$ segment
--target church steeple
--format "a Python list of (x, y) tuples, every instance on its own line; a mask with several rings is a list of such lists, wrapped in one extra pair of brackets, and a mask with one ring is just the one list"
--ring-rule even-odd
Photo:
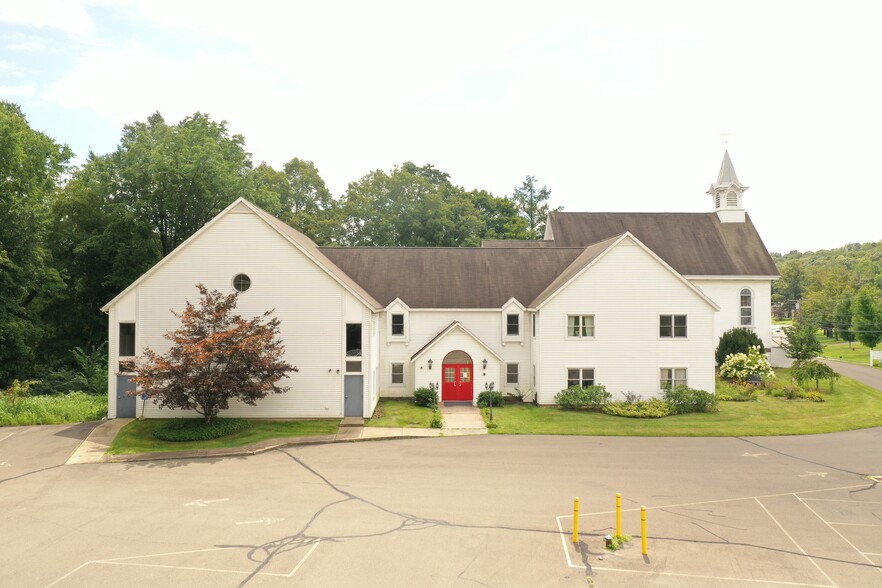
[(743, 193), (749, 188), (739, 182), (727, 150), (726, 149), (716, 182), (711, 185), (707, 194), (711, 195), (714, 205), (714, 210), (717, 214), (720, 222), (727, 223), (745, 222), (745, 212), (742, 201)]

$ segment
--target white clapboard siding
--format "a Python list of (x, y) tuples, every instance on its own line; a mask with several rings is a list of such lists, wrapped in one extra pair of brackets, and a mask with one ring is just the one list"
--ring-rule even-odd
[[(503, 314), (501, 309), (484, 310), (464, 309), (424, 310), (411, 309), (408, 314), (406, 342), (390, 338), (388, 329), (384, 329), (380, 335), (380, 395), (384, 397), (402, 397), (412, 395), (413, 390), (430, 380), (425, 374), (420, 376), (420, 368), (428, 360), (429, 356), (424, 357), (419, 365), (411, 364), (411, 357), (454, 321), (458, 321), (476, 337), (505, 361), (501, 364), (494, 356), (477, 347), (462, 350), (469, 353), (475, 366), (475, 393), (483, 391), (485, 383), (493, 382), (497, 391), (514, 393), (514, 386), (504, 387), (505, 363), (519, 363), (523, 382), (527, 376), (530, 360), (530, 337), (525, 333), (522, 341), (504, 341), (502, 336)], [(455, 339), (451, 339), (442, 347), (437, 347), (438, 352), (431, 354), (433, 370), (439, 370), (445, 353), (456, 350), (453, 346)], [(405, 370), (405, 384), (392, 386), (391, 381), (391, 363), (403, 363)], [(479, 369), (485, 357), (488, 361), (487, 371)], [(385, 316), (380, 319), (380, 326), (388, 323)], [(440, 381), (440, 370), (439, 375), (435, 380)]]
[[(239, 272), (251, 277), (251, 288), (239, 296), (237, 313), (250, 318), (272, 309), (281, 322), (281, 336), (286, 348), (286, 359), (300, 370), (279, 384), (290, 387), (288, 393), (268, 396), (253, 407), (237, 404), (225, 413), (230, 416), (290, 418), (301, 417), (340, 417), (343, 413), (342, 379), (345, 341), (344, 335), (347, 291), (342, 286), (253, 213), (234, 212), (225, 215), (163, 264), (110, 309), (111, 362), (115, 361), (115, 328), (120, 318), (116, 311), (122, 301), (135, 296), (137, 349), (148, 347), (162, 354), (170, 345), (163, 335), (179, 326), (180, 322), (170, 311), (182, 311), (186, 301), (197, 302), (199, 297), (195, 284), (202, 283), (209, 289), (232, 292), (232, 279)], [(167, 410), (160, 410), (148, 401), (144, 415), (150, 417), (174, 416)], [(366, 332), (370, 327), (370, 311), (364, 308), (357, 312)]]
[[(554, 395), (566, 387), (567, 368), (585, 367), (594, 368), (597, 384), (603, 384), (618, 400), (624, 392), (638, 393), (645, 398), (658, 395), (660, 367), (687, 367), (689, 386), (712, 391), (714, 387), (713, 339), (714, 308), (670, 270), (630, 240), (623, 240), (541, 308), (538, 324), (539, 339), (535, 356), (540, 404), (554, 404)], [(659, 314), (687, 314), (687, 339), (659, 339)], [(567, 316), (571, 314), (595, 315), (595, 338), (584, 340), (567, 338)]]
[(714, 336), (713, 348), (716, 348), (720, 337), (725, 331), (740, 326), (740, 292), (745, 288), (750, 289), (753, 294), (753, 327), (756, 333), (763, 341), (766, 348), (772, 347), (771, 334), (771, 279), (748, 280), (744, 279), (692, 279), (691, 282), (699, 288), (721, 308), (715, 317)]

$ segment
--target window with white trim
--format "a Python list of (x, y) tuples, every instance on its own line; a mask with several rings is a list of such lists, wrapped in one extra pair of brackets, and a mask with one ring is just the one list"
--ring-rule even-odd
[(664, 391), (681, 385), (686, 386), (687, 384), (687, 368), (660, 368), (660, 390)]
[(515, 363), (508, 363), (506, 366), (506, 384), (515, 384), (515, 385), (519, 383), (519, 364)]
[(595, 372), (594, 368), (567, 368), (567, 388), (575, 386), (580, 387), (595, 386)]
[(510, 337), (516, 337), (520, 335), (519, 323), (520, 315), (518, 314), (510, 314), (512, 313), (506, 315), (506, 335)]
[(567, 336), (577, 338), (589, 338), (594, 337), (595, 333), (594, 322), (594, 315), (568, 315), (567, 320)]
[(393, 384), (404, 385), (404, 363), (391, 363), (391, 383)]
[(687, 315), (659, 315), (659, 338), (687, 338)]
[(391, 315), (391, 335), (395, 337), (403, 337), (405, 333), (405, 319), (403, 313), (395, 313)]
[(739, 295), (740, 317), (739, 325), (743, 327), (748, 327), (753, 326), (753, 297), (750, 289), (745, 288), (741, 290)]
[(119, 323), (119, 328), (118, 355), (121, 357), (128, 357), (135, 356), (135, 334), (136, 330), (135, 323)]

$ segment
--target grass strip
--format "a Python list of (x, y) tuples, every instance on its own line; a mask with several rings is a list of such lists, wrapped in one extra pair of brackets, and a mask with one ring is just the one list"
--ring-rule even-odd
[(213, 440), (178, 442), (162, 441), (153, 437), (153, 431), (169, 419), (146, 419), (133, 421), (121, 429), (108, 451), (109, 454), (125, 454), (239, 447), (253, 443), (276, 438), (315, 436), (336, 434), (340, 420), (262, 420), (252, 419), (250, 428), (235, 434)]

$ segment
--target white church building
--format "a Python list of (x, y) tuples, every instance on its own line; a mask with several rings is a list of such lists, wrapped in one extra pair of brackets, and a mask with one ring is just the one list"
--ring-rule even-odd
[(159, 417), (173, 414), (131, 395), (130, 369), (145, 347), (163, 354), (170, 344), (162, 335), (179, 327), (175, 312), (198, 297), (197, 283), (226, 292), (239, 291), (237, 313), (250, 318), (271, 309), (280, 320), (287, 361), (299, 369), (282, 382), (290, 391), (263, 399), (255, 406), (234, 404), (225, 415), (281, 418), (371, 416), (380, 397), (409, 397), (416, 388), (437, 385), (443, 401), (473, 402), (489, 385), (505, 393), (519, 393), (541, 404), (553, 404), (555, 394), (572, 385), (603, 384), (615, 397), (631, 391), (648, 398), (659, 395), (666, 386), (679, 384), (714, 391), (714, 351), (722, 332), (737, 326), (752, 328), (770, 348), (771, 285), (779, 273), (742, 203), (745, 186), (738, 181), (727, 151), (715, 183), (710, 186), (711, 213), (601, 213), (551, 212), (543, 241), (485, 241), (480, 248), (363, 248), (319, 247), (301, 233), (242, 198), (234, 202), (102, 308), (109, 316), (109, 418), (136, 415)]

